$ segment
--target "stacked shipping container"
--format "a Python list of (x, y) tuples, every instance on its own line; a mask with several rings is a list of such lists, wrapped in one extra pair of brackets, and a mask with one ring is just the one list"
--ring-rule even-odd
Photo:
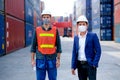
[(98, 0), (92, 0), (92, 32), (95, 32), (99, 38), (100, 40), (100, 1)]
[(115, 38), (114, 37), (115, 41), (115, 42), (119, 42), (120, 44), (120, 15), (119, 17), (120, 13), (120, 0), (114, 0), (114, 25), (115, 29), (114, 27), (115, 36), (114, 34)]
[(35, 27), (38, 27), (36, 26), (40, 25), (41, 20), (40, 17), (40, 12), (41, 14), (40, 8), (36, 10), (34, 6), (35, 1), (37, 1), (37, 6), (41, 7), (40, 6), (40, 0), (0, 0), (0, 55), (2, 55), (8, 53), (9, 53), (18, 49), (22, 48), (26, 46), (29, 46), (31, 43), (34, 29), (34, 9), (37, 13), (36, 19), (36, 23)]
[(4, 22), (5, 24), (4, 19), (4, 15), (1, 11), (0, 13), (0, 55), (6, 54), (5, 53), (5, 27), (3, 26), (5, 26)]
[(5, 18), (6, 28), (5, 26), (6, 30), (6, 53), (10, 53), (10, 52), (24, 47), (25, 40), (24, 37), (25, 33), (24, 35), (25, 31), (24, 33), (24, 0), (5, 0)]
[(89, 22), (88, 21), (89, 25), (88, 30), (90, 33), (92, 30), (92, 0), (86, 0), (86, 16)]
[(34, 5), (32, 1), (33, 0), (25, 0), (25, 46), (29, 46), (31, 43), (32, 39), (31, 39), (33, 35), (33, 31), (34, 27), (33, 24), (34, 26)]
[(113, 0), (100, 0), (100, 21), (101, 35), (101, 40), (113, 40)]

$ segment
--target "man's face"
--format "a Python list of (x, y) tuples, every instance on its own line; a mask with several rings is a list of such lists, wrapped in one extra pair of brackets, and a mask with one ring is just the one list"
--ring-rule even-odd
[(44, 14), (42, 17), (43, 25), (49, 25), (51, 22), (51, 16), (47, 14)]
[(77, 24), (77, 28), (79, 32), (86, 32), (88, 27), (88, 24), (85, 22), (78, 22)]

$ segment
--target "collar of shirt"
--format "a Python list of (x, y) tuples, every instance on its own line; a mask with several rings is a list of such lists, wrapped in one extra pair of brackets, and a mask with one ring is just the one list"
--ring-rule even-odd
[(42, 25), (42, 29), (46, 31), (47, 31), (51, 30), (51, 26), (47, 29), (49, 30), (45, 30), (45, 29)]
[(80, 31), (78, 35), (80, 39), (81, 38), (85, 38), (88, 32), (85, 32), (87, 33), (83, 36), (80, 35)]

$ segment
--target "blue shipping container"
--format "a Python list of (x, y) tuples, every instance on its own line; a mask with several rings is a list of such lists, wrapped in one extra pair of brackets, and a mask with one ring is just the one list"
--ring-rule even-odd
[(27, 46), (31, 45), (32, 39), (33, 38), (34, 26), (28, 23), (26, 23), (25, 26), (25, 46)]
[(4, 16), (1, 12), (0, 15), (0, 55), (6, 54), (5, 53), (5, 34), (4, 36), (5, 32), (5, 27), (4, 22), (5, 24), (4, 20)]
[(3, 11), (4, 11), (4, 0), (0, 0), (0, 10)]
[(34, 24), (34, 15), (33, 12), (34, 14), (33, 10), (33, 6), (27, 1), (29, 0), (25, 0), (25, 20), (27, 23)]

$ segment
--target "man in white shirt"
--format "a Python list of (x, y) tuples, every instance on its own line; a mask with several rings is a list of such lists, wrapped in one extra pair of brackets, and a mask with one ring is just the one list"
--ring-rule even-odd
[(73, 75), (75, 75), (75, 71), (77, 67), (78, 72), (78, 76), (79, 80), (88, 80), (86, 79), (92, 80), (96, 80), (96, 76), (98, 64), (100, 59), (101, 53), (101, 48), (98, 37), (97, 37), (96, 33), (89, 32), (87, 31), (88, 27), (88, 22), (87, 18), (83, 15), (79, 17), (76, 23), (77, 23), (77, 31), (78, 29), (77, 33), (78, 33), (74, 38), (73, 48), (72, 57), (72, 64), (71, 66), (72, 70), (71, 70)]

